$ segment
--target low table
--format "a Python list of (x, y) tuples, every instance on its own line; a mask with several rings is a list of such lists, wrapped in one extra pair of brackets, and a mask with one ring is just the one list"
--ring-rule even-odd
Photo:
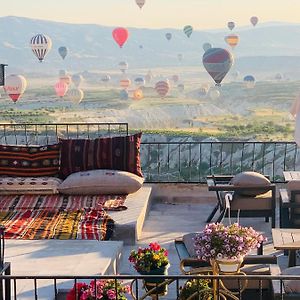
[(291, 267), (296, 266), (296, 250), (300, 250), (300, 229), (288, 228), (286, 229), (272, 229), (272, 233), (274, 248), (277, 250), (288, 250), (289, 252), (288, 266)]
[(284, 171), (283, 173), (285, 181), (289, 182), (288, 181), (296, 180), (300, 180), (300, 171)]

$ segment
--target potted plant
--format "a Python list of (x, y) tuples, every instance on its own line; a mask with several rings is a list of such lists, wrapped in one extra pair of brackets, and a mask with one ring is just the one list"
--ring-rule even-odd
[(178, 299), (179, 300), (195, 300), (197, 299), (210, 300), (214, 297), (213, 296), (212, 290), (210, 286), (211, 281), (210, 280), (202, 279), (190, 279), (192, 280), (187, 280), (183, 287), (180, 289), (180, 293)]
[(210, 261), (212, 265), (216, 262), (221, 272), (236, 272), (239, 268), (245, 255), (249, 253), (251, 250), (261, 246), (261, 242), (265, 240), (265, 238), (251, 227), (243, 227), (236, 223), (226, 226), (220, 223), (212, 223), (207, 225), (203, 231), (196, 235), (194, 243), (196, 255), (201, 260), (206, 261)]
[(112, 300), (116, 299), (121, 300), (127, 300), (126, 294), (130, 292), (129, 286), (124, 286), (119, 282), (114, 281), (116, 280), (93, 280), (88, 284), (79, 282), (69, 291), (65, 300)]
[[(129, 257), (129, 260), (133, 265), (137, 272), (143, 275), (168, 275), (168, 271), (169, 265), (168, 253), (166, 249), (161, 247), (158, 243), (150, 243), (148, 247), (144, 248), (140, 248), (136, 251), (137, 250), (132, 250)], [(149, 291), (154, 288), (157, 287), (154, 293), (157, 294), (162, 295), (167, 293), (167, 285), (163, 285), (158, 287), (157, 286), (165, 280), (161, 279), (155, 279), (146, 279), (144, 280), (146, 291)]]

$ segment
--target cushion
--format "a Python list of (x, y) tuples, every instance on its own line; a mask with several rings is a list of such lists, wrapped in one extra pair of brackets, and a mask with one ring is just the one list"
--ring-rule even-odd
[(7, 195), (11, 194), (15, 195), (26, 194), (38, 194), (42, 195), (49, 194), (57, 194), (58, 192), (57, 188), (61, 184), (62, 180), (58, 178), (52, 177), (0, 177), (0, 195)]
[(196, 252), (195, 254), (194, 240), (195, 236), (199, 233), (190, 233), (183, 235), (182, 239), (185, 246), (188, 252), (191, 257), (197, 257)]
[(20, 177), (47, 176), (57, 176), (59, 169), (59, 160), (60, 144), (52, 144), (54, 145), (36, 146), (18, 146), (0, 145), (0, 175), (4, 175)]
[(255, 196), (266, 192), (266, 189), (261, 188), (261, 190), (259, 187), (265, 187), (269, 186), (272, 183), (265, 176), (259, 173), (250, 171), (246, 171), (248, 172), (243, 172), (238, 174), (234, 176), (230, 182), (230, 184), (235, 185), (233, 186), (258, 187), (256, 190), (251, 189), (249, 190), (246, 189), (242, 191), (238, 191), (238, 194), (243, 195), (251, 196)]
[(142, 177), (136, 175), (125, 171), (111, 170), (89, 170), (91, 171), (86, 171), (74, 173), (68, 176), (62, 183), (58, 188), (59, 192), (64, 194), (71, 195), (87, 195), (108, 194), (112, 194), (116, 195), (133, 193), (140, 189), (144, 181)]
[(60, 177), (64, 179), (69, 175), (76, 172), (98, 169), (105, 169), (118, 170), (130, 172), (142, 177), (140, 161), (140, 145), (142, 132), (135, 135), (92, 139), (71, 139), (67, 140), (61, 139), (61, 158)]
[[(300, 287), (299, 280), (285, 280), (283, 282), (284, 284), (284, 288), (286, 293), (300, 293)], [(300, 266), (295, 266), (297, 267), (291, 267), (284, 270), (281, 274), (284, 275), (300, 275)]]

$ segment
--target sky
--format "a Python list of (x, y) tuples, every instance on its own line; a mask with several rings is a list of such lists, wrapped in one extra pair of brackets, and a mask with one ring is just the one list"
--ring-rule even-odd
[(72, 23), (90, 23), (111, 26), (137, 27), (140, 28), (182, 28), (185, 24), (190, 24), (196, 29), (211, 29), (225, 27), (228, 21), (235, 21), (238, 26), (249, 25), (249, 18), (254, 15), (258, 16), (260, 22), (267, 22), (274, 21), (299, 23), (300, 0), (236, 0), (146, 0), (145, 6), (140, 10), (134, 0), (2, 0), (0, 14), (0, 16), (18, 16)]

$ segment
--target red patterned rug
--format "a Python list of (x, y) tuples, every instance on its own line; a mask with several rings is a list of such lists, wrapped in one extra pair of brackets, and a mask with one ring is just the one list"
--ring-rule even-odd
[(73, 196), (51, 195), (42, 196), (38, 195), (32, 195), (12, 196), (0, 196), (0, 223), (5, 226), (5, 238), (12, 239), (87, 239), (106, 240), (110, 239), (113, 233), (114, 226), (114, 222), (106, 211), (109, 210), (122, 210), (126, 209), (125, 202), (126, 196), (113, 196), (109, 195), (89, 196)]

